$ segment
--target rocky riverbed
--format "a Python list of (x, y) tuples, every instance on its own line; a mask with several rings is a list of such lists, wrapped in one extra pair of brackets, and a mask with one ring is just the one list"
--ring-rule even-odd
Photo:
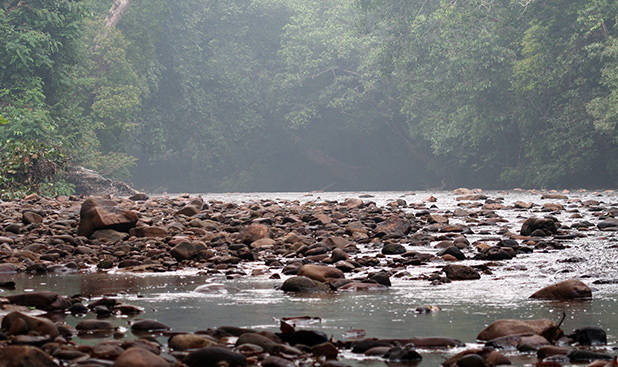
[[(253, 198), (186, 195), (167, 197), (138, 194), (128, 198), (62, 197), (53, 200), (32, 196), (19, 201), (0, 202), (0, 270), (5, 291), (0, 294), (3, 312), (0, 352), (8, 366), (55, 366), (59, 365), (124, 366), (188, 365), (334, 366), (356, 364), (355, 359), (416, 365), (475, 366), (536, 363), (540, 366), (584, 365), (615, 366), (616, 325), (581, 325), (576, 329), (566, 329), (572, 314), (564, 322), (557, 311), (551, 320), (510, 316), (476, 325), (464, 335), (435, 327), (443, 334), (433, 338), (430, 322), (423, 331), (383, 331), (378, 336), (359, 330), (332, 335), (315, 326), (316, 317), (286, 319), (276, 314), (278, 329), (249, 327), (245, 324), (197, 325), (182, 331), (149, 318), (149, 314), (118, 294), (123, 292), (66, 294), (42, 286), (27, 292), (23, 285), (28, 276), (67, 279), (105, 273), (137, 278), (138, 274), (194, 272), (203, 281), (191, 291), (208, 296), (229, 292), (228, 282), (262, 280), (277, 287), (273, 292), (291, 297), (363, 299), (368, 296), (388, 299), (395, 293), (424, 293), (427, 304), (409, 305), (409, 311), (417, 315), (437, 314), (447, 298), (486, 297), (486, 301), (534, 298), (566, 308), (603, 299), (614, 319), (618, 281), (617, 260), (618, 202), (615, 192), (488, 192), (462, 189), (447, 193), (299, 194), (265, 195)], [(120, 326), (116, 319), (131, 319), (130, 325)]]

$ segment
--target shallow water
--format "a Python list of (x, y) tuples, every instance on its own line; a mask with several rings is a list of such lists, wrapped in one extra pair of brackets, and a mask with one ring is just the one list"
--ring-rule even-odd
[[(494, 320), (504, 318), (547, 318), (559, 321), (563, 311), (568, 315), (562, 327), (567, 333), (581, 326), (599, 326), (607, 332), (610, 350), (618, 345), (618, 284), (594, 285), (592, 300), (566, 303), (529, 300), (529, 295), (543, 286), (568, 278), (580, 278), (589, 285), (596, 279), (618, 279), (618, 237), (616, 233), (588, 231), (588, 237), (567, 241), (569, 248), (517, 256), (500, 267), (492, 268), (493, 273), (475, 281), (454, 282), (433, 287), (428, 281), (410, 280), (414, 275), (431, 273), (443, 266), (443, 261), (418, 267), (410, 266), (401, 270), (410, 273), (400, 278), (391, 278), (393, 285), (389, 290), (365, 293), (348, 293), (318, 297), (302, 297), (286, 295), (276, 289), (284, 281), (269, 279), (270, 273), (260, 276), (230, 279), (188, 271), (169, 274), (71, 274), (59, 276), (16, 277), (17, 290), (0, 292), (0, 296), (30, 290), (49, 289), (65, 295), (79, 294), (90, 296), (115, 295), (127, 303), (143, 307), (146, 311), (142, 318), (155, 319), (169, 325), (175, 331), (197, 331), (226, 325), (277, 330), (280, 317), (308, 315), (321, 318), (321, 323), (312, 325), (339, 339), (345, 339), (349, 330), (363, 329), (368, 337), (408, 338), (415, 336), (447, 336), (457, 338), (471, 345), (480, 330)], [(240, 202), (264, 199), (275, 199), (307, 201), (340, 200), (350, 197), (358, 197), (361, 193), (315, 193), (311, 196), (297, 193), (278, 193), (274, 194), (205, 194), (203, 199)], [(558, 216), (562, 223), (569, 225), (577, 221), (587, 220), (596, 224), (598, 220), (592, 211), (577, 207), (582, 219), (571, 219), (567, 200), (541, 200), (539, 193), (511, 192), (484, 192), (489, 198), (503, 197), (506, 205), (518, 200), (538, 203), (559, 202), (567, 208)], [(458, 208), (453, 193), (405, 192), (368, 193), (373, 198), (363, 198), (382, 205), (401, 197), (409, 203), (420, 202), (432, 193), (438, 200), (435, 204), (440, 210)], [(497, 210), (508, 222), (495, 226), (472, 227), (476, 234), (466, 236), (470, 241), (501, 237), (495, 233), (503, 225), (517, 233), (524, 219), (532, 215), (532, 211)], [(618, 206), (615, 193), (576, 192), (569, 194), (569, 198), (592, 199), (603, 202), (603, 207)], [(445, 359), (445, 354), (420, 351), (424, 358), (420, 366), (435, 366)], [(211, 294), (195, 292), (195, 287), (207, 283), (223, 284), (222, 288)], [(536, 357), (510, 354), (515, 365), (525, 365), (536, 362)], [(442, 310), (429, 314), (416, 314), (415, 308), (423, 305), (437, 305)], [(249, 275), (254, 268), (265, 268), (262, 263), (242, 264), (242, 268)], [(380, 359), (355, 362), (361, 365), (384, 366)], [(422, 252), (436, 252), (432, 245), (425, 247), (407, 247)], [(114, 322), (128, 329), (130, 320), (119, 318)], [(574, 257), (582, 258), (581, 262), (559, 262)], [(463, 264), (480, 264), (484, 261), (466, 260)], [(75, 325), (79, 320), (70, 316), (66, 320)], [(375, 249), (363, 248), (368, 254), (377, 253)], [(450, 223), (459, 223), (455, 217)]]

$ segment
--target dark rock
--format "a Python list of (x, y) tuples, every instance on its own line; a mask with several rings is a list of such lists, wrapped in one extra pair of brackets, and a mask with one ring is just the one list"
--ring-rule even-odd
[(605, 220), (598, 223), (597, 226), (599, 230), (604, 231), (610, 230), (614, 230), (618, 229), (618, 218), (610, 218)]
[(58, 364), (54, 361), (52, 357), (37, 347), (21, 345), (16, 345), (14, 346), (3, 346), (0, 350), (0, 366), (5, 367), (58, 367)]
[(33, 307), (46, 311), (53, 311), (64, 310), (71, 306), (71, 303), (69, 299), (53, 292), (47, 291), (40, 291), (38, 292), (32, 292), (9, 296), (6, 297), (10, 303), (22, 306)]
[(135, 201), (145, 201), (149, 199), (149, 197), (147, 194), (143, 193), (137, 193), (129, 197), (130, 200)]
[(614, 357), (609, 354), (596, 352), (587, 350), (579, 350), (575, 349), (570, 351), (567, 355), (570, 361), (575, 363), (582, 362), (587, 362), (595, 360), (610, 360)]
[(206, 335), (192, 334), (176, 334), (169, 338), (168, 344), (171, 349), (178, 351), (182, 351), (190, 349), (195, 349), (207, 347), (212, 346), (217, 342)]
[(495, 321), (479, 333), (477, 339), (485, 341), (511, 335), (534, 334), (544, 336), (548, 334), (556, 334), (561, 331), (557, 328), (557, 324), (550, 320), (543, 319), (533, 320), (525, 320), (504, 319)]
[(281, 290), (285, 292), (307, 293), (314, 292), (324, 292), (329, 290), (329, 288), (326, 284), (312, 280), (312, 279), (302, 276), (296, 276), (287, 279), (281, 287)]
[(26, 211), (22, 213), (22, 221), (25, 225), (34, 224), (39, 224), (43, 222), (43, 217), (40, 215), (36, 213), (28, 211)]
[(438, 252), (437, 255), (438, 256), (450, 255), (454, 257), (458, 260), (464, 260), (467, 258), (466, 257), (460, 249), (455, 246), (451, 246), (449, 247), (444, 249)]
[(327, 342), (328, 338), (326, 334), (320, 331), (312, 330), (298, 330), (290, 333), (278, 334), (278, 335), (282, 340), (292, 345), (302, 344), (310, 347)]
[(8, 335), (20, 335), (32, 333), (38, 335), (46, 335), (52, 338), (54, 338), (59, 335), (58, 327), (51, 321), (49, 319), (27, 315), (20, 312), (12, 312), (3, 317), (1, 326), (3, 331)]
[(296, 365), (291, 361), (280, 357), (274, 356), (269, 356), (261, 363), (262, 367), (295, 367)]
[(111, 243), (122, 241), (128, 238), (129, 234), (124, 232), (120, 232), (112, 229), (106, 229), (102, 230), (97, 230), (93, 232), (90, 236), (91, 239)]
[(585, 346), (594, 345), (603, 345), (607, 344), (607, 337), (605, 332), (603, 329), (596, 327), (583, 327), (575, 330), (573, 334), (569, 335), (570, 338), (581, 345), (587, 345)]
[(374, 232), (379, 235), (384, 235), (392, 237), (402, 237), (410, 232), (411, 226), (409, 220), (396, 216), (390, 216), (387, 220), (380, 223), (375, 228)]
[(271, 353), (275, 352), (279, 348), (279, 344), (273, 340), (263, 335), (256, 333), (243, 333), (237, 340), (235, 345), (238, 346), (245, 344), (251, 344), (259, 346), (267, 352)]
[(322, 356), (326, 358), (327, 359), (336, 359), (338, 354), (338, 350), (336, 346), (329, 342), (324, 342), (326, 343), (322, 343), (312, 346), (311, 349), (312, 354), (319, 357)]
[(165, 359), (145, 349), (136, 347), (132, 347), (121, 353), (115, 361), (113, 367), (169, 367), (170, 365)]
[(473, 268), (468, 266), (462, 265), (448, 265), (443, 268), (443, 270), (449, 280), (473, 280), (480, 279), (480, 274)]
[(381, 252), (385, 255), (393, 255), (402, 254), (406, 252), (406, 250), (404, 246), (400, 244), (396, 243), (386, 243), (382, 248)]
[(178, 261), (185, 260), (189, 259), (199, 254), (203, 251), (208, 250), (204, 243), (193, 241), (195, 242), (191, 242), (185, 241), (180, 243), (170, 250), (171, 255)]
[(201, 208), (198, 208), (192, 205), (186, 205), (175, 213), (175, 215), (184, 215), (190, 217), (194, 216), (198, 214), (199, 214)]
[(86, 200), (82, 203), (80, 214), (80, 220), (78, 230), (78, 235), (83, 236), (90, 236), (95, 230), (104, 229), (110, 229), (122, 232), (129, 232), (130, 228), (135, 227), (138, 220), (137, 212), (121, 209), (116, 207), (117, 204), (113, 201), (93, 197)]
[(473, 354), (468, 354), (461, 357), (457, 362), (457, 367), (488, 367), (486, 363), (484, 358), (478, 354), (477, 354), (471, 353)]
[(234, 352), (226, 348), (218, 347), (206, 347), (190, 353), (187, 356), (183, 361), (188, 367), (218, 366), (220, 362), (225, 362), (230, 367), (244, 367), (248, 364), (245, 356), (239, 353)]
[(131, 330), (134, 332), (159, 332), (163, 331), (170, 330), (170, 327), (164, 324), (154, 320), (141, 320), (134, 322), (131, 326)]
[(418, 361), (422, 359), (422, 356), (416, 351), (412, 345), (407, 345), (403, 347), (394, 347), (389, 350), (383, 357), (394, 362), (399, 362)]
[(592, 297), (591, 289), (579, 280), (571, 279), (548, 286), (534, 293), (530, 298), (558, 300), (563, 300), (587, 298)]
[(361, 354), (365, 353), (368, 350), (377, 347), (392, 347), (393, 343), (384, 340), (374, 339), (365, 339), (354, 342), (352, 345), (352, 353), (356, 353)]
[(533, 235), (534, 231), (539, 230), (546, 234), (544, 235), (556, 234), (558, 230), (559, 225), (558, 221), (554, 218), (550, 217), (540, 218), (535, 217), (531, 217), (524, 222), (520, 231), (520, 234), (526, 236)]
[(270, 231), (269, 227), (264, 224), (251, 224), (243, 229), (240, 233), (240, 241), (246, 244), (251, 244), (251, 243), (263, 238), (270, 238)]

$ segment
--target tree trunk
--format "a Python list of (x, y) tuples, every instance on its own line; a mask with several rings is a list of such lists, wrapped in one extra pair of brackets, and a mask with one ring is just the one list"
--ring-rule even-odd
[(110, 28), (116, 27), (116, 26), (122, 18), (123, 15), (128, 8), (130, 4), (131, 0), (114, 0), (113, 4), (105, 19), (105, 27)]

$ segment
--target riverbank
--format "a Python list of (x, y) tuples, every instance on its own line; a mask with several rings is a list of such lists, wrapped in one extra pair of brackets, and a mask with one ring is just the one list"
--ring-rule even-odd
[[(583, 192), (569, 194), (526, 192), (483, 193), (462, 190), (457, 193), (373, 193), (369, 195), (324, 193), (313, 196), (282, 194), (245, 202), (245, 195), (226, 201), (190, 196), (121, 199), (99, 206), (108, 212), (114, 230), (97, 228), (78, 235), (83, 198), (65, 198), (50, 201), (38, 198), (2, 204), (2, 268), (8, 271), (43, 274), (82, 272), (163, 272), (196, 269), (206, 278), (228, 281), (258, 278), (267, 280), (278, 287), (299, 275), (311, 279), (302, 283), (311, 287), (303, 290), (326, 294), (364, 297), (369, 292), (385, 292), (386, 297), (403, 284), (419, 284), (438, 293), (434, 300), (453, 296), (453, 292), (469, 292), (473, 298), (493, 284), (509, 298), (509, 285), (529, 293), (562, 278), (576, 277), (593, 287), (593, 298), (612, 292), (611, 282), (616, 279), (615, 234), (616, 195), (612, 192), (599, 193)], [(520, 234), (523, 221), (532, 217), (555, 217), (555, 227), (543, 227), (546, 233)], [(596, 242), (599, 259), (571, 256), (573, 248), (585, 247), (587, 242)], [(202, 294), (220, 292), (221, 286), (203, 283)], [(462, 274), (470, 274), (470, 280), (455, 280)], [(563, 272), (569, 268), (581, 267), (582, 272)], [(300, 267), (307, 264), (321, 264), (324, 268)], [(482, 330), (479, 324), (473, 335)]]

